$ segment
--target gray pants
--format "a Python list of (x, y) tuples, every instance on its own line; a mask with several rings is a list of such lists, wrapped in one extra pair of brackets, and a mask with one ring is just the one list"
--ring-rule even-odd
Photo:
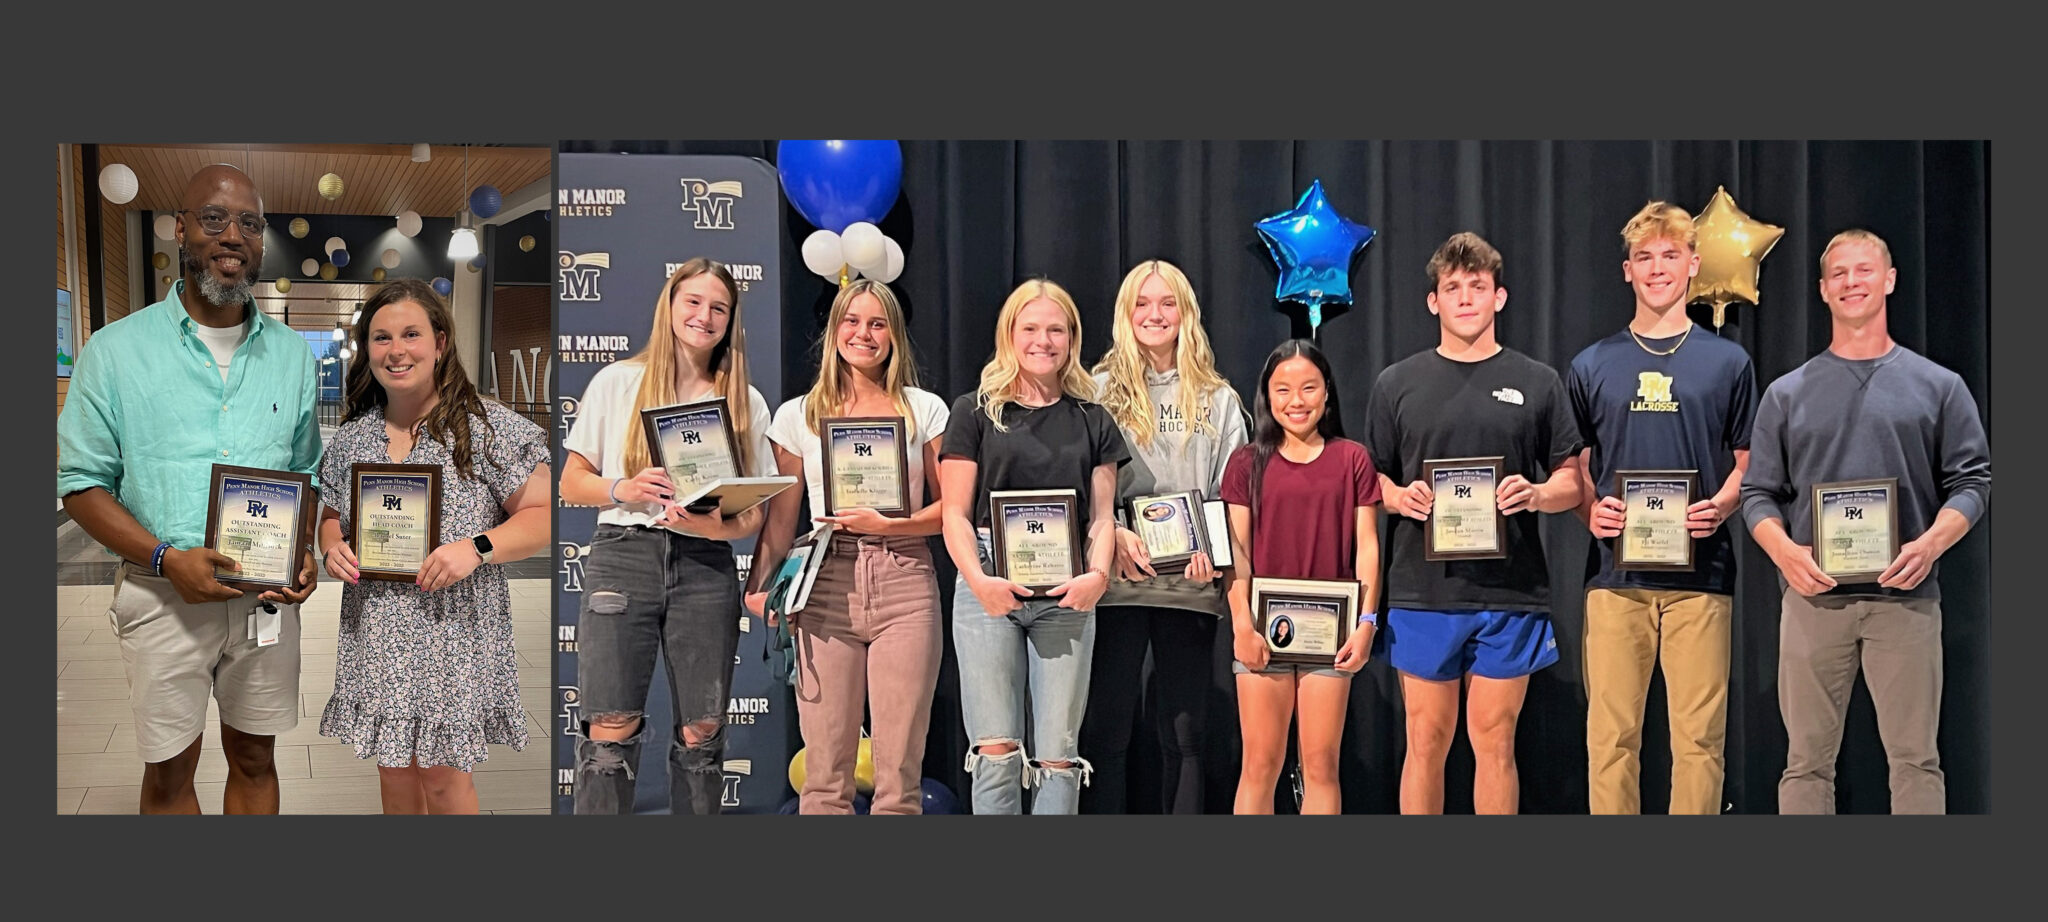
[(1945, 814), (1945, 782), (1937, 748), (1942, 672), (1940, 603), (1930, 599), (1805, 597), (1787, 588), (1783, 598), (1780, 637), (1779, 698), (1788, 737), (1787, 765), (1779, 785), (1779, 812), (1786, 814), (1831, 814), (1836, 811), (1835, 771), (1848, 703), (1859, 666), (1865, 674), (1888, 762), (1892, 809), (1895, 814)]

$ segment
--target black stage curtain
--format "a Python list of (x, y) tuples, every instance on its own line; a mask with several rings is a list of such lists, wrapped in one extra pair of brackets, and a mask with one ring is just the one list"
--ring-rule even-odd
[[(1106, 348), (1116, 286), (1133, 263), (1157, 256), (1181, 265), (1194, 282), (1221, 369), (1250, 403), (1264, 355), (1283, 338), (1309, 335), (1304, 310), (1272, 299), (1277, 273), (1251, 224), (1290, 205), (1318, 177), (1340, 212), (1379, 231), (1352, 267), (1355, 305), (1327, 317), (1317, 337), (1336, 369), (1348, 433), (1361, 433), (1370, 384), (1387, 364), (1437, 343), (1439, 327), (1424, 305), (1426, 257), (1452, 232), (1475, 230), (1503, 251), (1509, 302), (1499, 321), (1500, 341), (1563, 371), (1577, 351), (1629, 321), (1633, 299), (1621, 276), (1620, 227), (1647, 199), (1669, 199), (1697, 213), (1721, 184), (1749, 214), (1787, 229), (1762, 266), (1760, 306), (1734, 305), (1721, 333), (1750, 350), (1762, 387), (1828, 346), (1831, 324), (1817, 293), (1817, 255), (1836, 230), (1867, 226), (1890, 242), (1901, 281), (1889, 304), (1893, 338), (1964, 376), (1990, 428), (1989, 145), (1983, 142), (1615, 141), (1579, 142), (1110, 142), (904, 141), (903, 196), (880, 226), (906, 248), (907, 267), (895, 286), (904, 301), (927, 388), (949, 398), (971, 388), (992, 350), (996, 311), (1016, 282), (1040, 274), (1062, 283), (1081, 304), (1086, 362)], [(1545, 521), (1562, 662), (1534, 676), (1517, 736), (1523, 811), (1566, 814), (1587, 810), (1582, 641), (1583, 563), (1591, 540), (1571, 514)], [(1946, 556), (1942, 569), (1945, 657), (1941, 747), (1952, 813), (1989, 810), (1989, 534), (1980, 526)], [(1786, 742), (1776, 700), (1778, 581), (1769, 560), (1742, 535), (1727, 743), (1726, 809), (1741, 813), (1773, 813)], [(1346, 812), (1395, 812), (1404, 745), (1397, 679), (1376, 659), (1353, 685), (1341, 776)], [(789, 208), (784, 258), (785, 396), (807, 388), (816, 365), (814, 341), (833, 288), (804, 269), (797, 247), (813, 228)], [(1887, 767), (1867, 691), (1860, 680), (1849, 711), (1837, 787), (1841, 812), (1888, 811)], [(931, 728), (926, 771), (966, 798), (963, 731), (950, 638)], [(1215, 667), (1207, 796), (1210, 812), (1229, 812), (1238, 763), (1234, 693), (1225, 662)], [(1660, 677), (1651, 692), (1643, 735), (1644, 811), (1666, 808), (1670, 763)], [(562, 150), (774, 156), (774, 141), (570, 142)], [(1157, 752), (1143, 730), (1133, 734), (1132, 809), (1157, 809)], [(1448, 760), (1447, 811), (1470, 812), (1472, 754), (1461, 738)], [(950, 604), (952, 569), (942, 562), (942, 593)]]

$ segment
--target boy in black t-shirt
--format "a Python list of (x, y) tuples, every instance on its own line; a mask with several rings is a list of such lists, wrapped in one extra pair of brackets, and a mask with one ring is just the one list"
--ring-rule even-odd
[[(1474, 805), (1478, 813), (1517, 813), (1518, 781), (1514, 760), (1515, 728), (1530, 675), (1559, 659), (1550, 620), (1547, 571), (1537, 517), (1518, 513), (1570, 511), (1580, 503), (1579, 436), (1561, 380), (1551, 368), (1495, 342), (1494, 319), (1508, 295), (1498, 283), (1502, 257), (1490, 244), (1470, 232), (1456, 234), (1439, 247), (1426, 267), (1434, 286), (1426, 301), (1441, 324), (1441, 345), (1389, 366), (1371, 391), (1366, 444), (1382, 482), (1382, 506), (1391, 516), (1387, 617), (1379, 636), (1401, 679), (1408, 738), (1400, 794), (1402, 813), (1439, 813), (1443, 805), (1443, 765), (1458, 718), (1461, 687), (1469, 685), (1465, 705), (1476, 765)], [(1426, 561), (1426, 533), (1436, 497), (1423, 469), (1428, 460), (1501, 457), (1495, 506), (1506, 517), (1500, 537), (1504, 558)]]
[[(1593, 814), (1639, 813), (1641, 731), (1652, 668), (1661, 662), (1666, 684), (1672, 749), (1670, 814), (1721, 813), (1735, 559), (1731, 530), (1721, 526), (1738, 509), (1757, 397), (1751, 359), (1740, 346), (1693, 325), (1684, 311), (1689, 282), (1699, 269), (1693, 218), (1684, 210), (1664, 202), (1650, 202), (1622, 230), (1627, 252), (1622, 272), (1634, 291), (1635, 313), (1628, 327), (1589, 346), (1572, 361), (1567, 386), (1580, 429), (1588, 444), (1582, 467), (1589, 478), (1578, 513), (1598, 542), (1588, 561), (1585, 631), (1589, 797)], [(1654, 538), (1675, 550), (1691, 542), (1691, 567), (1680, 570), (1617, 569), (1618, 537), (1633, 526), (1615, 476), (1618, 471), (1691, 471), (1695, 477), (1693, 503), (1667, 512), (1683, 519), (1687, 534)], [(1650, 516), (1650, 503), (1673, 498), (1651, 496), (1637, 504)], [(1637, 548), (1652, 548), (1638, 527)]]

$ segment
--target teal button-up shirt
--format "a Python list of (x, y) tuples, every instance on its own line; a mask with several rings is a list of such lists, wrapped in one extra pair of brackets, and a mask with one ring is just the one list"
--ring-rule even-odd
[(246, 336), (233, 355), (225, 384), (181, 299), (182, 279), (164, 300), (105, 326), (81, 350), (58, 426), (58, 496), (96, 487), (109, 491), (150, 533), (182, 550), (203, 545), (212, 463), (315, 474), (322, 450), (316, 416), (317, 370), (310, 346), (296, 331), (250, 306)]

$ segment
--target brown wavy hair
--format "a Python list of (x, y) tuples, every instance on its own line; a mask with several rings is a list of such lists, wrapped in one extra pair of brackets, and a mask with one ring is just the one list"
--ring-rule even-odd
[(433, 330), (445, 344), (435, 362), (434, 385), (440, 400), (421, 422), (425, 435), (448, 447), (462, 479), (473, 479), (471, 418), (477, 419), (484, 429), (486, 457), (491, 457), (494, 436), (482, 398), (462, 366), (455, 346), (452, 314), (445, 300), (424, 280), (408, 278), (389, 281), (376, 288), (365, 302), (351, 332), (353, 352), (345, 377), (344, 424), (388, 405), (388, 396), (370, 369), (368, 336), (373, 318), (382, 307), (410, 301), (423, 309)]

